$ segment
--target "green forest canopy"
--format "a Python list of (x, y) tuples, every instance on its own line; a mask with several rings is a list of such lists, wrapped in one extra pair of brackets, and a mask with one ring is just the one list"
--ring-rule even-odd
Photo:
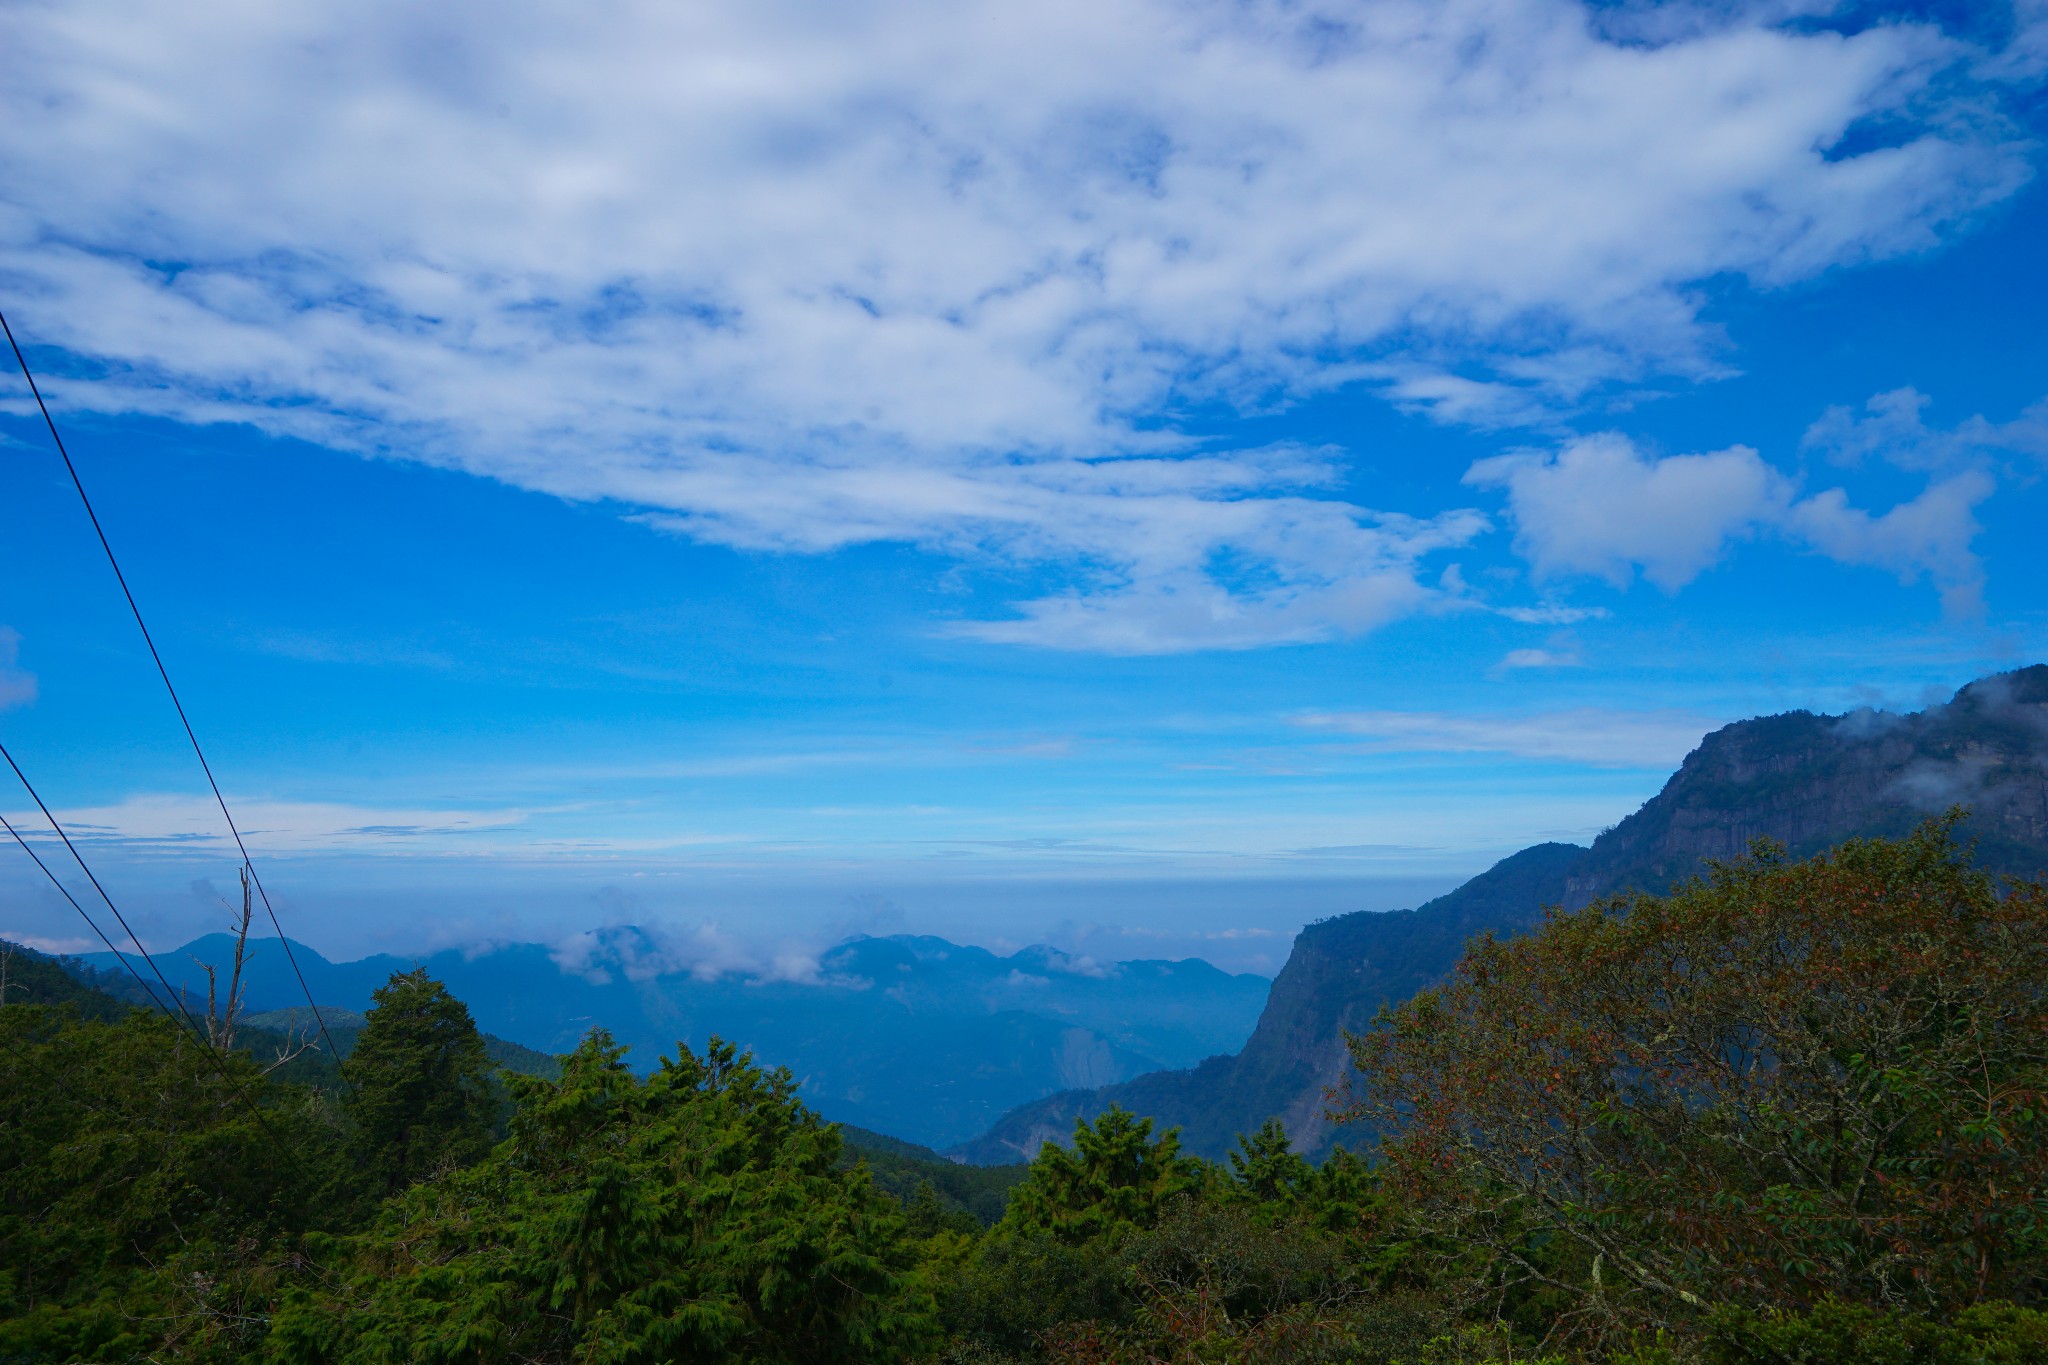
[(792, 1080), (717, 1041), (637, 1075), (601, 1030), (544, 1077), (493, 1067), (465, 1008), (423, 973), (394, 976), (352, 1040), (346, 1087), (326, 1056), (265, 1072), (286, 1035), (249, 1028), (224, 1059), (176, 1024), (25, 952), (8, 952), (0, 1030), (0, 1361), (1214, 1361), (1788, 1363), (1983, 1365), (2048, 1359), (2048, 887), (1992, 883), (1938, 821), (1903, 840), (1857, 842), (1804, 862), (1765, 849), (1670, 893), (1602, 902), (1512, 941), (1475, 941), (1455, 975), (1353, 1039), (1352, 1146), (1313, 1166), (1269, 1123), (1219, 1165), (1191, 1158), (1148, 1120), (1113, 1109), (1020, 1172), (974, 1173), (866, 1134), (862, 1151), (803, 1105)]

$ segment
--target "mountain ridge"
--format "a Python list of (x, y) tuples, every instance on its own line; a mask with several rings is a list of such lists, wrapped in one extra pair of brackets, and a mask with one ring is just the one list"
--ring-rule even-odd
[(2027, 877), (2048, 866), (2048, 666), (2036, 665), (1969, 682), (1945, 704), (1907, 715), (1862, 710), (1835, 717), (1800, 710), (1735, 722), (1705, 736), (1656, 795), (1588, 846), (1542, 843), (1509, 856), (1462, 886), (1413, 910), (1344, 914), (1304, 928), (1241, 1052), (1207, 1058), (1191, 1069), (1153, 1073), (1106, 1087), (1072, 1089), (1014, 1109), (982, 1136), (948, 1150), (954, 1158), (993, 1164), (1031, 1158), (1044, 1141), (1069, 1141), (1073, 1122), (1117, 1104), (1181, 1129), (1184, 1146), (1214, 1158), (1268, 1117), (1279, 1117), (1305, 1150), (1325, 1151), (1338, 1137), (1322, 1115), (1322, 1092), (1346, 1074), (1342, 1031), (1363, 1027), (1378, 1010), (1449, 974), (1467, 939), (1479, 932), (1514, 933), (1534, 926), (1548, 905), (1576, 908), (1625, 889), (1661, 892), (1715, 860), (1740, 856), (1756, 838), (1771, 838), (1803, 857), (1851, 837), (1895, 837), (1949, 806), (1966, 805), (1980, 866), (1996, 873)]
[[(566, 1053), (593, 1026), (603, 1025), (632, 1049), (631, 1060), (644, 1069), (682, 1040), (700, 1049), (713, 1032), (750, 1049), (766, 1064), (791, 1066), (808, 1101), (828, 1117), (932, 1147), (944, 1147), (980, 1132), (1010, 1107), (1049, 1093), (1110, 1083), (1238, 1046), (1249, 1036), (1270, 984), (1263, 976), (1230, 973), (1199, 959), (1100, 962), (1039, 944), (1007, 955), (930, 936), (854, 936), (821, 953), (811, 972), (782, 977), (728, 973), (707, 979), (691, 945), (630, 924), (576, 936), (562, 944), (501, 944), (481, 951), (448, 949), (415, 957), (383, 953), (338, 963), (293, 939), (294, 951), (318, 1003), (360, 1013), (392, 972), (423, 966), (467, 1003), (481, 1030), (542, 1054)], [(273, 939), (254, 940), (247, 995), (253, 1011), (304, 1007), (304, 995)], [(174, 984), (204, 992), (202, 962), (225, 963), (232, 954), (231, 936), (215, 933), (156, 958)], [(85, 956), (89, 966), (119, 968), (112, 953)]]

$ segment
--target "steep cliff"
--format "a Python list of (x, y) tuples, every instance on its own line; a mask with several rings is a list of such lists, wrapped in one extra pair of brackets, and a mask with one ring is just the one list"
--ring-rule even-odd
[(1706, 737), (1656, 797), (1600, 838), (1566, 890), (1565, 903), (1576, 906), (1628, 885), (1657, 890), (1698, 871), (1703, 860), (1738, 856), (1758, 837), (1770, 837), (1803, 856), (1854, 836), (1898, 836), (1932, 813), (1957, 805), (1968, 807), (1980, 864), (2002, 874), (2031, 875), (2048, 862), (2048, 667), (2039, 665), (1969, 683), (1948, 704), (1905, 716), (1869, 711), (1834, 717), (1796, 712), (1732, 724)]
[(1069, 1139), (1075, 1116), (1092, 1117), (1113, 1103), (1179, 1127), (1189, 1149), (1215, 1158), (1268, 1117), (1280, 1116), (1303, 1148), (1322, 1149), (1337, 1137), (1322, 1116), (1324, 1090), (1344, 1074), (1343, 1032), (1448, 973), (1469, 937), (1486, 930), (1510, 934), (1537, 923), (1545, 905), (1581, 906), (1601, 896), (1632, 888), (1659, 891), (1703, 868), (1703, 860), (1738, 856), (1756, 837), (1771, 837), (1803, 856), (1851, 837), (1901, 834), (1931, 813), (1966, 805), (1982, 866), (2021, 877), (2048, 867), (2048, 665), (1972, 682), (1945, 705), (1907, 716), (1867, 711), (1836, 717), (1797, 712), (1735, 723), (1708, 735), (1655, 797), (1587, 848), (1549, 843), (1520, 851), (1457, 889), (1412, 911), (1355, 913), (1304, 928), (1244, 1050), (1186, 1070), (1152, 1073), (1106, 1088), (1066, 1091), (1009, 1112), (983, 1137), (954, 1149), (953, 1155), (981, 1164), (1029, 1159), (1044, 1141)]

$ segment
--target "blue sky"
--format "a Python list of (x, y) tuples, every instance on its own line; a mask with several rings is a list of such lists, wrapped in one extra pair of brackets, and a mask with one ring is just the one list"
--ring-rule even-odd
[[(2048, 7), (1578, 4), (1552, 0), (1210, 5), (1095, 0), (1076, 5), (628, 6), (594, 26), (541, 6), (41, 4), (0, 16), (0, 299), (40, 369), (80, 466), (294, 933), (332, 953), (562, 934), (627, 919), (726, 944), (738, 966), (857, 929), (906, 929), (1123, 956), (1186, 954), (1269, 972), (1306, 919), (1413, 902), (1535, 839), (1587, 839), (1644, 800), (1707, 728), (1760, 711), (1916, 706), (1979, 674), (2043, 658), (2048, 386), (2048, 193), (2040, 184)], [(63, 473), (16, 385), (0, 392), (0, 731), (157, 945), (215, 925), (234, 859)], [(19, 858), (0, 862), (0, 932), (80, 947), (84, 928)]]

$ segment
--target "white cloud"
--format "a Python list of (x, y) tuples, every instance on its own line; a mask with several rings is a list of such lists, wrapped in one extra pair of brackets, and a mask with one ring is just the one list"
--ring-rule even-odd
[(1478, 461), (1465, 476), (1469, 484), (1505, 489), (1517, 547), (1539, 581), (1588, 574), (1624, 587), (1637, 572), (1666, 591), (1675, 591), (1718, 562), (1731, 541), (1763, 533), (1781, 536), (1840, 563), (1883, 568), (1909, 583), (1926, 576), (1939, 588), (1947, 613), (1970, 614), (1979, 608), (1983, 569), (1971, 546), (1979, 530), (1973, 509), (1995, 489), (1991, 476), (1975, 469), (1932, 483), (1917, 496), (1878, 515), (1852, 507), (1839, 487), (1799, 499), (1795, 485), (1747, 447), (1658, 458), (1645, 454), (1624, 436), (1608, 433), (1572, 441), (1555, 452), (1520, 452)]
[[(2026, 178), (2022, 152), (1991, 118), (1949, 118), (1936, 78), (1973, 54), (1922, 26), (1882, 24), (1850, 37), (1770, 26), (1784, 7), (1709, 11), (1612, 43), (1566, 0), (1389, 0), (1373, 5), (1092, 0), (1016, 5), (625, 5), (602, 18), (538, 4), (134, 4), (63, 0), (0, 11), (0, 271), (29, 331), (88, 362), (50, 387), (64, 404), (254, 425), (350, 449), (428, 461), (570, 498), (611, 500), (683, 533), (741, 546), (806, 552), (882, 538), (1078, 567), (1085, 585), (978, 628), (984, 638), (1131, 651), (1246, 645), (1361, 630), (1439, 600), (1416, 576), (1417, 557), (1472, 533), (1471, 516), (1407, 525), (1317, 494), (1327, 456), (1191, 451), (1170, 420), (1190, 403), (1266, 404), (1347, 382), (1456, 421), (1513, 423), (1618, 380), (1715, 372), (1690, 283), (1729, 273), (1772, 284), (1919, 247)], [(1878, 117), (1904, 132), (1894, 146), (1830, 157), (1846, 130)]]
[(36, 699), (38, 692), (36, 675), (19, 667), (20, 635), (11, 628), (0, 626), (0, 710), (31, 703)]
[(1647, 458), (1626, 437), (1610, 433), (1573, 441), (1554, 453), (1522, 452), (1475, 462), (1465, 479), (1470, 485), (1505, 488), (1516, 529), (1515, 545), (1539, 581), (1574, 575), (1598, 576), (1621, 587), (1638, 571), (1666, 591), (1676, 591), (1718, 561), (1729, 539), (1747, 535), (1786, 499), (1782, 480), (1751, 448), (1739, 446), (1708, 454)]
[[(1367, 631), (1447, 599), (1418, 580), (1418, 562), (1433, 551), (1464, 545), (1488, 525), (1483, 516), (1460, 510), (1429, 520), (1369, 515), (1337, 502), (1267, 497), (1225, 503), (1182, 500), (1144, 532), (1153, 532), (1154, 546), (1125, 541), (1129, 566), (1092, 588), (1024, 604), (1017, 620), (966, 623), (959, 632), (987, 640), (1122, 654), (1159, 653), (1191, 648), (1243, 648)], [(1213, 564), (1213, 547), (1236, 546), (1253, 565), (1246, 582), (1235, 582)], [(1115, 515), (1128, 522), (1136, 509), (1124, 506)]]
[(1874, 458), (1905, 469), (1937, 470), (1982, 460), (1985, 456), (2000, 453), (2024, 454), (2048, 462), (2048, 398), (2033, 404), (2009, 423), (1995, 424), (1978, 414), (1950, 429), (1929, 428), (1922, 415), (1931, 399), (1910, 386), (1871, 397), (1860, 415), (1847, 406), (1831, 406), (1805, 433), (1801, 448), (1850, 466)]
[(67, 956), (103, 950), (106, 945), (97, 939), (86, 936), (47, 936), (11, 930), (0, 931), (0, 938), (48, 955)]
[(1525, 607), (1508, 606), (1491, 608), (1497, 614), (1524, 624), (1551, 625), (1570, 625), (1589, 620), (1604, 619), (1610, 614), (1606, 608), (1569, 606), (1548, 603), (1539, 606)]
[(788, 944), (773, 946), (744, 941), (714, 922), (706, 921), (689, 927), (621, 925), (568, 935), (550, 946), (550, 957), (560, 969), (602, 986), (619, 977), (639, 983), (667, 976), (688, 976), (704, 983), (734, 976), (759, 981), (852, 986), (845, 978), (821, 978), (818, 952)]
[[(233, 797), (230, 803), (252, 855), (336, 851), (398, 851), (423, 854), (460, 848), (476, 838), (517, 829), (528, 817), (521, 811), (377, 808), (335, 803)], [(61, 807), (54, 814), (74, 841), (83, 844), (115, 844), (132, 853), (153, 850), (235, 857), (233, 844), (210, 794), (143, 793), (126, 797), (112, 805)], [(44, 837), (41, 814), (31, 809), (8, 814), (28, 838)]]
[(1509, 651), (1502, 659), (1498, 667), (1508, 670), (1531, 668), (1581, 667), (1585, 663), (1582, 656), (1576, 649), (1530, 648), (1520, 648)]
[(1986, 79), (2018, 83), (2033, 81), (2048, 71), (2048, 0), (2013, 0), (2014, 31), (2006, 50), (1977, 64), (1977, 74)]
[(1941, 592), (1944, 610), (1954, 616), (1968, 616), (1982, 609), (1983, 566), (1970, 547), (1981, 528), (1974, 515), (1975, 506), (1989, 496), (1996, 486), (1990, 476), (1980, 471), (1968, 471), (1930, 485), (1921, 495), (1878, 516), (1848, 506), (1842, 489), (1827, 490), (1786, 509), (1786, 525), (1819, 552), (1840, 562), (1875, 567), (1896, 574), (1903, 584), (1929, 577)]
[(1686, 712), (1666, 710), (1637, 712), (1586, 708), (1521, 716), (1470, 715), (1430, 712), (1372, 711), (1310, 713), (1294, 718), (1304, 728), (1333, 731), (1367, 740), (1373, 749), (1392, 752), (1503, 753), (1521, 757), (1608, 766), (1662, 768), (1675, 767), (1717, 723)]
[(1028, 947), (1013, 955), (1044, 972), (1098, 979), (1109, 979), (1123, 975), (1122, 963), (1101, 961), (1090, 955), (1076, 955), (1048, 945), (1041, 944)]

